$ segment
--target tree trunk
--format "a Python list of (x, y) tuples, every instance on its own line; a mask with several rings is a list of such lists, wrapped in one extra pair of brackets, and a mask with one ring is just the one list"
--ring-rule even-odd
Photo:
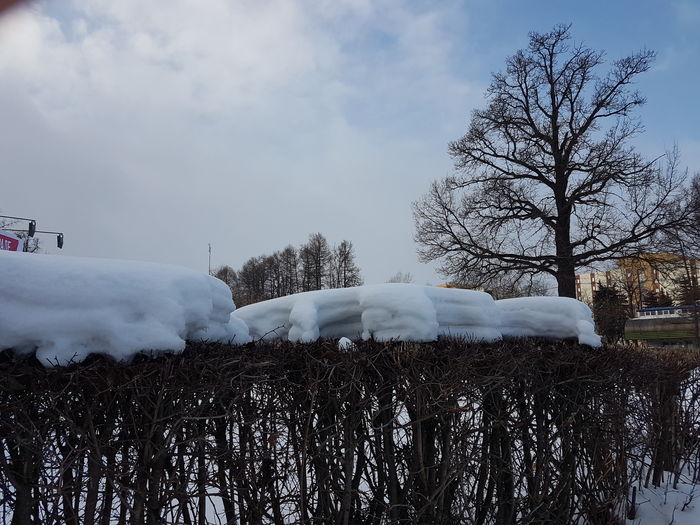
[(567, 297), (576, 298), (575, 269), (573, 265), (570, 261), (566, 261), (559, 264), (557, 269), (556, 276), (558, 287), (558, 295), (562, 297)]
[(562, 297), (567, 297), (576, 298), (575, 269), (570, 238), (570, 230), (571, 210), (565, 201), (565, 185), (559, 190), (560, 194), (557, 197), (557, 205), (559, 217), (558, 223), (555, 229), (555, 242), (557, 261), (556, 277), (558, 286), (558, 295)]

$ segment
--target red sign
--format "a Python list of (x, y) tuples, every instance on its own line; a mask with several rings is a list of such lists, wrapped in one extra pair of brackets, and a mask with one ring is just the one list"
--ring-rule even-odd
[(0, 230), (0, 250), (13, 251), (23, 251), (23, 240), (16, 236), (8, 232)]

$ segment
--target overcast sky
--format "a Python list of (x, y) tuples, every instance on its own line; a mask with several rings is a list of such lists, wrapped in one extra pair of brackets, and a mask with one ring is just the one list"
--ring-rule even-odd
[[(239, 268), (246, 259), (304, 242), (311, 232), (323, 232), (332, 244), (352, 240), (367, 284), (384, 282), (397, 271), (412, 272), (417, 283), (441, 283), (433, 268), (417, 261), (411, 205), (436, 180), (452, 170), (446, 144), (465, 133), (470, 112), (481, 105), (491, 72), (502, 70), (506, 57), (527, 44), (528, 31), (549, 31), (556, 23), (573, 23), (573, 36), (614, 59), (646, 47), (659, 53), (653, 70), (640, 78), (638, 86), (649, 102), (639, 113), (648, 131), (635, 142), (643, 153), (656, 156), (677, 142), (689, 171), (700, 171), (700, 1), (586, 1), (582, 2), (498, 0), (420, 2), (355, 0), (179, 0), (148, 2), (133, 0), (38, 1), (0, 15), (0, 214), (36, 217), (39, 228), (65, 232), (63, 254), (166, 262), (207, 271), (207, 243), (213, 245), (212, 266), (227, 264)], [(58, 253), (53, 237), (42, 240), (47, 252)]]

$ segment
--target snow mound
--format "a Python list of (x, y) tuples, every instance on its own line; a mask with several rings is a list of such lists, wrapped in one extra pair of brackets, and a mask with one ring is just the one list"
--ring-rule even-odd
[(3, 278), (0, 293), (0, 350), (10, 349), (21, 354), (35, 352), (38, 359), (47, 366), (67, 364), (82, 361), (90, 352), (108, 355), (120, 361), (127, 360), (140, 351), (161, 352), (178, 352), (184, 349), (186, 340), (203, 340), (244, 343), (250, 340), (245, 324), (230, 316), (235, 307), (228, 287), (222, 282), (210, 276), (182, 268), (148, 263), (19, 253), (0, 251), (0, 274)]
[(591, 310), (587, 305), (575, 299), (564, 297), (526, 297), (522, 298), (505, 299), (496, 301), (496, 305), (501, 317), (501, 332), (504, 337), (537, 336), (556, 339), (577, 338), (580, 343), (596, 347), (601, 346), (601, 339), (595, 332)]
[(477, 341), (493, 341), (501, 339), (496, 306), (490, 295), (478, 291), (449, 289), (397, 283), (328, 290), (311, 291), (270, 300), (243, 307), (235, 311), (231, 318), (239, 318), (247, 324), (252, 339), (285, 339), (298, 342), (311, 342), (321, 337), (326, 338), (374, 339), (380, 341), (396, 340), (431, 341), (442, 335), (460, 336)]
[(505, 337), (542, 337), (556, 339), (577, 338), (579, 343), (594, 346), (601, 346), (600, 337), (595, 334), (591, 310), (584, 304), (574, 299), (558, 297), (532, 297), (494, 301), (490, 295), (476, 291), (404, 284), (384, 284), (352, 288), (312, 291), (256, 303), (236, 310), (232, 316), (245, 322), (253, 339), (261, 340), (286, 339), (296, 342), (310, 342), (320, 338), (337, 338), (415, 341), (433, 341), (439, 336), (461, 337), (477, 341), (495, 341)]
[[(575, 299), (552, 297), (534, 297), (496, 301), (484, 292), (397, 283), (306, 292), (254, 304), (236, 310), (228, 286), (213, 277), (182, 268), (148, 263), (29, 254), (0, 251), (0, 351), (9, 349), (18, 354), (34, 353), (45, 366), (62, 365), (81, 361), (91, 353), (109, 355), (120, 362), (142, 351), (154, 353), (183, 351), (187, 340), (206, 340), (242, 344), (253, 340), (286, 339), (295, 342), (310, 342), (322, 338), (387, 341), (394, 340), (424, 342), (447, 336), (486, 342), (497, 341), (503, 337), (532, 336), (561, 339), (575, 337), (583, 344), (600, 347), (600, 337), (595, 334), (590, 308)], [(344, 340), (340, 348), (351, 349), (349, 342)]]

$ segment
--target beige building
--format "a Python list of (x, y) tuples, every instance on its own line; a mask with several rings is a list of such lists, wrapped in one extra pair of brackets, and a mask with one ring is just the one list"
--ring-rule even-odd
[(590, 305), (592, 303), (595, 293), (600, 285), (608, 286), (612, 286), (613, 282), (613, 272), (620, 273), (618, 269), (601, 272), (592, 272), (576, 274), (576, 297), (577, 299)]
[(576, 298), (591, 305), (596, 292), (600, 286), (615, 286), (621, 293), (625, 294), (633, 312), (642, 306), (642, 297), (649, 292), (662, 293), (671, 297), (676, 296), (679, 289), (679, 281), (689, 273), (694, 282), (697, 283), (697, 260), (690, 261), (690, 265), (683, 265), (679, 257), (667, 254), (660, 254), (637, 258), (623, 259), (617, 262), (617, 267), (606, 271), (581, 273), (576, 275)]

